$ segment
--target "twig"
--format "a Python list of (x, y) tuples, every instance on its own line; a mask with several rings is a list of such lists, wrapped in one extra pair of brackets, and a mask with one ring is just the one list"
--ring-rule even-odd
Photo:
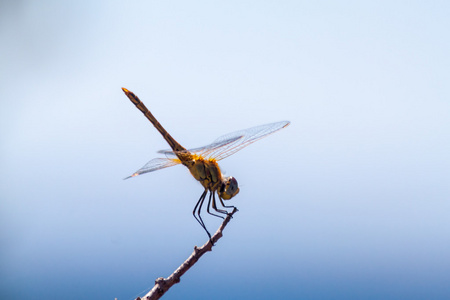
[(238, 211), (235, 207), (232, 212), (225, 218), (223, 222), (219, 228), (209, 241), (199, 248), (196, 245), (193, 252), (185, 262), (184, 262), (167, 278), (160, 277), (155, 280), (155, 286), (142, 298), (139, 297), (135, 300), (153, 300), (158, 299), (163, 296), (165, 292), (169, 290), (173, 285), (180, 282), (181, 276), (189, 270), (199, 259), (202, 255), (209, 251), (212, 251), (212, 247), (222, 236), (222, 232), (228, 223), (231, 219), (234, 213)]

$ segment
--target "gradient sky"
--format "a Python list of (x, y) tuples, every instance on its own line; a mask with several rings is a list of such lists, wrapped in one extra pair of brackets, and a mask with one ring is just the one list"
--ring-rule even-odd
[[(242, 192), (230, 202), (240, 208), (217, 245), (167, 293), (165, 299), (450, 299), (450, 3), (445, 1), (56, 1), (11, 1), (0, 3), (0, 299), (108, 299), (131, 300), (153, 285), (155, 278), (170, 275), (191, 253), (194, 246), (206, 243), (206, 235), (190, 213), (203, 190), (182, 165), (128, 180), (121, 180), (158, 155), (155, 151), (168, 148), (161, 136), (123, 94), (121, 86), (135, 92), (179, 143), (190, 148), (207, 144), (225, 133), (270, 122), (291, 120), (289, 127), (220, 162), (224, 172), (237, 178)], [(221, 222), (211, 217), (204, 218), (212, 232)]]

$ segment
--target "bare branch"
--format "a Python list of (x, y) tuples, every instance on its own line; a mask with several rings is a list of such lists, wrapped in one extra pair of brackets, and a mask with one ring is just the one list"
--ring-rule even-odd
[(196, 245), (193, 252), (185, 262), (180, 265), (168, 278), (161, 277), (156, 279), (154, 287), (142, 298), (139, 297), (135, 300), (151, 300), (158, 299), (163, 296), (165, 292), (169, 290), (173, 285), (180, 282), (181, 276), (189, 270), (199, 259), (202, 255), (209, 251), (212, 251), (212, 247), (222, 236), (222, 232), (228, 223), (231, 219), (234, 213), (238, 211), (235, 207), (232, 212), (225, 218), (223, 222), (219, 228), (209, 241), (199, 248)]

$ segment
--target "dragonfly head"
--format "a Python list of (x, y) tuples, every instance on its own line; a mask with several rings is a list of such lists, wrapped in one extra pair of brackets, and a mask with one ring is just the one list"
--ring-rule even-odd
[(234, 177), (230, 176), (231, 177), (225, 177), (222, 182), (218, 191), (219, 196), (223, 199), (225, 200), (229, 200), (230, 199), (239, 193), (239, 189), (237, 181)]

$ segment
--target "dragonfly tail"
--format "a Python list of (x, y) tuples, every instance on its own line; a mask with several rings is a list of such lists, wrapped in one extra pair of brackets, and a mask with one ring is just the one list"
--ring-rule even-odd
[(121, 88), (130, 100), (146, 117), (154, 126), (158, 130), (174, 152), (181, 151), (187, 150), (179, 144), (163, 127), (152, 114), (144, 104), (134, 93), (130, 91), (125, 88)]

